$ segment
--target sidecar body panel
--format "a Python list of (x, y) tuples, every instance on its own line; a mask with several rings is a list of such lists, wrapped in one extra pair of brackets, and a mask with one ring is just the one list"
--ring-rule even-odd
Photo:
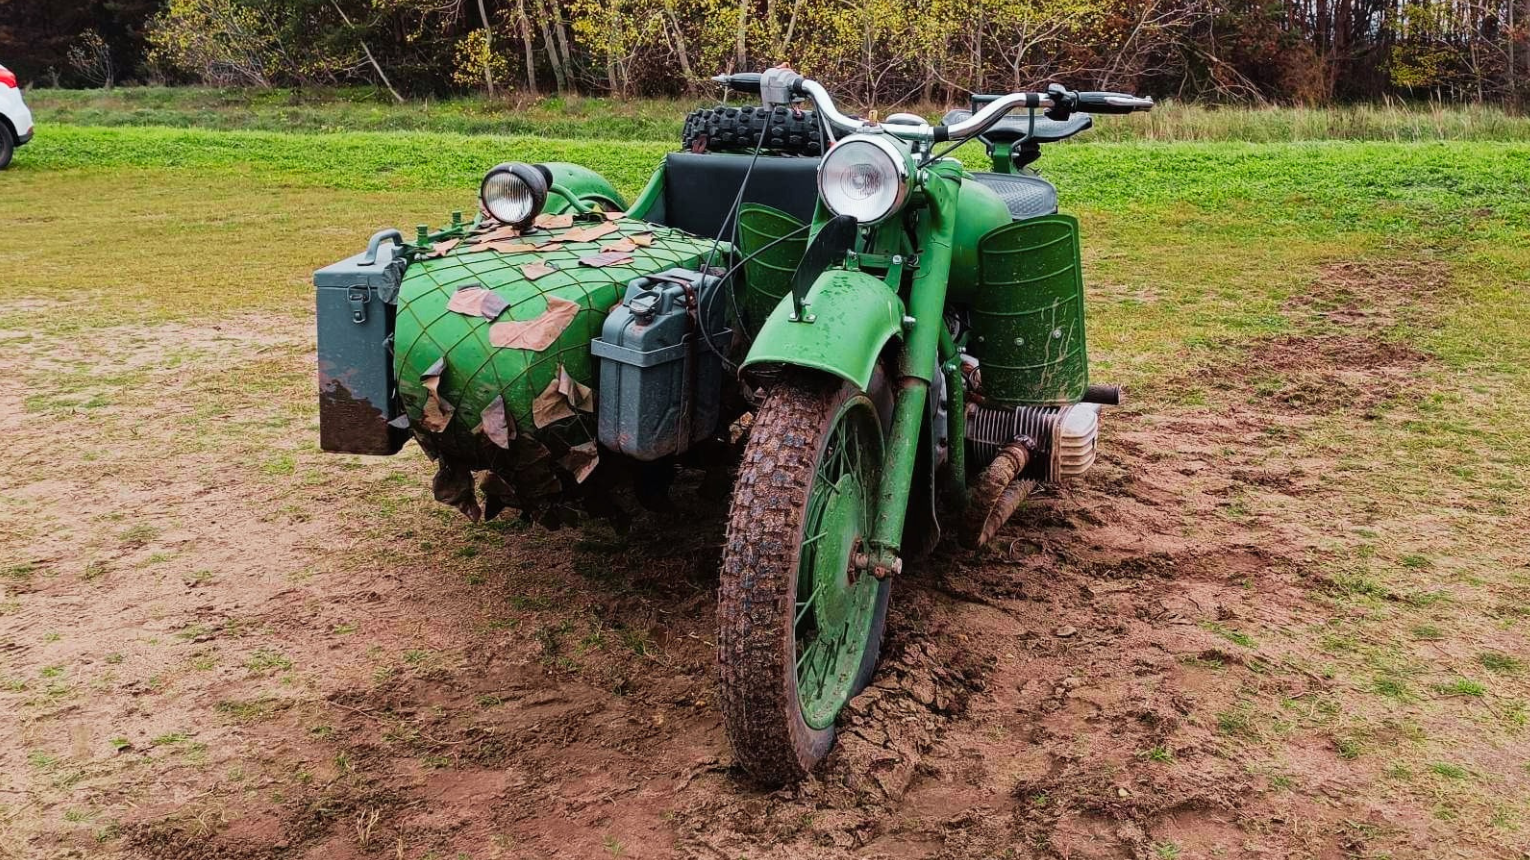
[(878, 359), (889, 340), (900, 335), (904, 309), (901, 299), (876, 277), (859, 271), (832, 269), (821, 274), (807, 294), (807, 318), (794, 321), (791, 297), (783, 298), (762, 327), (742, 367), (790, 365), (824, 371), (850, 381), (867, 390)]
[[(462, 242), (444, 254), (412, 263), (406, 270), (398, 293), (394, 370), (402, 406), (418, 436), (446, 461), (461, 469), (492, 470), (528, 508), (559, 488), (547, 468), (573, 448), (594, 441), (598, 367), (589, 347), (632, 280), (674, 268), (696, 269), (711, 251), (711, 242), (673, 229), (630, 219), (580, 216), (571, 228), (545, 228), (511, 240), (529, 249)], [(478, 313), (476, 305), (452, 306), (453, 296), (465, 288), (478, 288), (496, 296), (489, 314)], [(493, 433), (487, 429), (491, 416), (507, 429)], [(576, 231), (601, 231), (598, 237), (587, 238)], [(627, 249), (601, 254), (603, 246)]]

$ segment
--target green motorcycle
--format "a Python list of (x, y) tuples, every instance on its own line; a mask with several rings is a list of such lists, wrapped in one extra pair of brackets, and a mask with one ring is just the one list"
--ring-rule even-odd
[[(476, 520), (510, 510), (551, 527), (588, 513), (624, 521), (623, 492), (634, 486), (638, 502), (662, 510), (676, 470), (697, 465), (724, 479), (736, 466), (720, 581), (718, 656), (723, 714), (736, 759), (753, 776), (772, 785), (801, 779), (829, 752), (838, 713), (875, 673), (893, 578), (940, 539), (940, 515), (952, 515), (965, 544), (986, 544), (1035, 486), (1077, 478), (1094, 462), (1101, 406), (1119, 402), (1118, 389), (1089, 384), (1077, 221), (1057, 212), (1057, 190), (1031, 168), (1042, 146), (1090, 128), (1091, 115), (1151, 109), (1149, 98), (1064, 90), (974, 97), (971, 111), (952, 111), (935, 127), (908, 113), (878, 121), (845, 116), (822, 86), (784, 67), (714, 79), (734, 91), (758, 94), (762, 105), (701, 110), (687, 119), (684, 150), (670, 154), (630, 205), (600, 174), (577, 165), (506, 163), (489, 170), (480, 189), (480, 215), (434, 230), (378, 232), (365, 252), (317, 272), (321, 447), (338, 453), (393, 454), (411, 437), (437, 464), (434, 495)], [(984, 142), (994, 169), (973, 174), (947, 154), (973, 137)]]

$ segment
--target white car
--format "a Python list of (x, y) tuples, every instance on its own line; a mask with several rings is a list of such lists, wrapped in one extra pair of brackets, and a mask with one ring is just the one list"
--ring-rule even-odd
[(16, 147), (28, 143), (33, 137), (33, 119), (30, 111), (24, 103), (16, 75), (0, 64), (0, 171), (9, 166)]

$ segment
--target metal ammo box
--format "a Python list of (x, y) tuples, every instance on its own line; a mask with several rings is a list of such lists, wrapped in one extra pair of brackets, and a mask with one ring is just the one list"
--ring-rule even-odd
[(623, 302), (606, 317), (600, 337), (591, 342), (592, 353), (600, 360), (598, 430), (599, 442), (609, 449), (646, 462), (682, 452), (713, 433), (718, 422), (723, 378), (720, 354), (727, 354), (733, 332), (726, 327), (725, 300), (717, 293), (723, 285), (718, 277), (678, 268), (630, 281)]
[(320, 406), (320, 447), (327, 452), (386, 455), (396, 453), (408, 438), (408, 429), (391, 423), (401, 415), (392, 368), (393, 333), (399, 284), (408, 260), (401, 256), (402, 236), (397, 230), (384, 230), (373, 236), (366, 251), (316, 271), (317, 348)]

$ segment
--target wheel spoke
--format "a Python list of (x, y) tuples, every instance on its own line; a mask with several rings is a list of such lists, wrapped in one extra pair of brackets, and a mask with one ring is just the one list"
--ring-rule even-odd
[(796, 604), (798, 608), (794, 623), (794, 630), (801, 622), (807, 611), (812, 605), (823, 588), (823, 583), (819, 583), (815, 588), (806, 601), (800, 601)]

